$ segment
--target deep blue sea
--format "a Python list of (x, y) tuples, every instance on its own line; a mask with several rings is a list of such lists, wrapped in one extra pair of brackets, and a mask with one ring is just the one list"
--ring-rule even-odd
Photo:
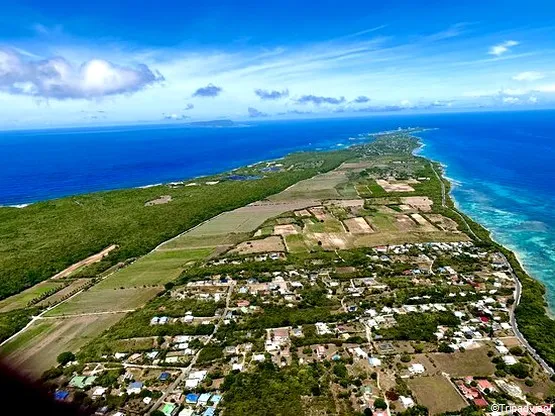
[(517, 252), (526, 269), (548, 286), (551, 305), (555, 304), (555, 111), (535, 111), (531, 112), (517, 112), (414, 115), (392, 115), (366, 118), (267, 122), (252, 123), (244, 127), (217, 128), (173, 126), (142, 126), (62, 129), (58, 130), (0, 132), (0, 205), (22, 204), (79, 193), (145, 185), (184, 179), (223, 171), (258, 161), (279, 157), (293, 151), (315, 149), (327, 149), (351, 145), (359, 134), (410, 126), (433, 127), (438, 129), (421, 134), (425, 145), (421, 154), (442, 162), (447, 166), (447, 175), (454, 183), (453, 195), (460, 208), (492, 231), (497, 240)]

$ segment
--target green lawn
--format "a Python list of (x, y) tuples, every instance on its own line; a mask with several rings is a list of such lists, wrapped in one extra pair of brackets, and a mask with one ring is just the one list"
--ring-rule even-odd
[(29, 302), (52, 290), (54, 290), (63, 286), (65, 282), (51, 280), (42, 282), (18, 294), (0, 301), (0, 313), (22, 308), (26, 307)]

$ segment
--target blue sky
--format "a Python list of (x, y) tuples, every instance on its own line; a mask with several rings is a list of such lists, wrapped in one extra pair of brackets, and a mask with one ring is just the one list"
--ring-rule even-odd
[(213, 2), (99, 0), (78, 4), (68, 0), (30, 1), (3, 0), (0, 16), (0, 126), (9, 127), (75, 125), (196, 120), (226, 117), (236, 119), (314, 117), (412, 112), (555, 107), (555, 2), (545, 1), (380, 1), (283, 1), (272, 3), (236, 0)]

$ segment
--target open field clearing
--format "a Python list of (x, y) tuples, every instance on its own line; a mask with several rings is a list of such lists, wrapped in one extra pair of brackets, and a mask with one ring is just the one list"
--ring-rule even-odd
[(341, 196), (336, 187), (347, 182), (348, 180), (345, 172), (338, 169), (333, 171), (317, 175), (315, 177), (301, 181), (276, 195), (267, 198), (271, 201), (290, 201), (308, 199), (320, 200), (325, 199), (339, 199)]
[(431, 415), (442, 413), (448, 411), (454, 411), (459, 410), (467, 406), (466, 402), (455, 389), (448, 379), (438, 374), (437, 376), (420, 377), (408, 380), (408, 384), (412, 391), (418, 403), (428, 408)]
[(25, 332), (3, 346), (0, 352), (8, 363), (22, 372), (33, 377), (39, 376), (47, 369), (56, 364), (56, 357), (62, 352), (70, 350), (75, 351), (121, 319), (125, 314), (121, 313), (67, 318), (38, 320)]
[(370, 233), (375, 232), (366, 221), (363, 217), (357, 217), (356, 218), (352, 218), (344, 220), (343, 222), (346, 227), (350, 233), (358, 234), (359, 233)]
[(412, 207), (415, 209), (425, 212), (429, 212), (432, 208), (433, 202), (432, 200), (425, 196), (424, 197), (418, 196), (414, 196), (410, 197), (402, 197), (401, 200), (403, 203)]
[(280, 236), (270, 236), (263, 239), (258, 240), (254, 240), (243, 242), (236, 246), (230, 253), (249, 254), (271, 252), (285, 252), (285, 247), (282, 240)]
[(415, 214), (410, 214), (411, 218), (413, 218), (420, 227), (419, 228), (424, 231), (433, 231), (437, 230), (434, 226), (427, 221), (423, 216), (417, 213), (413, 213)]
[(1, 301), (0, 302), (0, 312), (8, 312), (17, 309), (26, 307), (29, 302), (50, 291), (50, 290), (54, 290), (64, 285), (64, 283), (60, 281), (44, 281), (16, 295), (10, 297)]
[(159, 250), (155, 251), (142, 258), (99, 283), (95, 288), (102, 289), (141, 287), (145, 285), (162, 285), (167, 282), (177, 278), (188, 262), (206, 258), (215, 250), (211, 248), (199, 248), (195, 249), (163, 251)]
[(68, 315), (74, 315), (103, 312), (129, 310), (137, 308), (143, 305), (163, 289), (161, 286), (142, 288), (126, 288), (122, 289), (98, 288), (98, 286), (94, 286), (90, 289), (83, 292), (71, 299), (47, 312), (45, 316), (50, 317)]
[(491, 358), (487, 356), (487, 348), (483, 347), (475, 349), (469, 350), (463, 352), (458, 352), (450, 354), (441, 354), (441, 353), (430, 355), (437, 367), (438, 371), (442, 371), (447, 373), (453, 377), (476, 376), (484, 377), (492, 375), (495, 370), (495, 368), (491, 361)]
[(309, 249), (302, 235), (299, 234), (295, 235), (289, 235), (284, 238), (286, 246), (288, 252), (293, 253), (305, 253), (309, 251)]
[(427, 218), (435, 225), (441, 229), (445, 231), (449, 231), (456, 232), (458, 229), (458, 224), (453, 220), (442, 215), (438, 214), (426, 214)]
[(273, 234), (278, 235), (286, 236), (287, 235), (297, 234), (300, 232), (300, 228), (297, 226), (293, 224), (288, 224), (284, 225), (277, 225), (274, 227)]
[(394, 192), (413, 192), (416, 190), (412, 186), (408, 184), (408, 181), (394, 181), (382, 179), (376, 179), (376, 183), (384, 189), (387, 193)]

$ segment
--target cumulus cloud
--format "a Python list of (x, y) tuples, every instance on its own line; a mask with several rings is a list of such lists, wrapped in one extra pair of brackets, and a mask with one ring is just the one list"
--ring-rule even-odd
[(95, 59), (85, 62), (79, 66), (75, 66), (63, 57), (55, 57), (41, 60), (33, 59), (28, 59), (19, 53), (11, 49), (0, 48), (0, 91), (16, 95), (24, 95), (49, 99), (89, 99), (136, 92), (148, 86), (164, 80), (163, 76), (157, 71), (152, 71), (148, 66), (141, 64), (133, 67), (117, 65), (102, 59)]
[(251, 107), (248, 108), (248, 113), (249, 117), (253, 118), (262, 117), (266, 117), (269, 115), (266, 113), (262, 112), (255, 108)]
[(543, 73), (532, 71), (526, 71), (518, 74), (512, 77), (513, 80), (520, 81), (534, 81), (542, 79), (545, 77)]
[(510, 97), (505, 97), (502, 99), (503, 103), (508, 104), (515, 104), (520, 102), (520, 100), (518, 97), (514, 97), (508, 96)]
[(363, 103), (367, 103), (367, 102), (371, 101), (369, 97), (365, 96), (358, 96), (357, 98), (353, 100), (353, 102), (359, 104)]
[(181, 120), (188, 119), (189, 117), (185, 115), (181, 114), (174, 114), (176, 113), (171, 114), (167, 114), (163, 113), (163, 118), (166, 120)]
[(263, 100), (278, 100), (282, 98), (285, 98), (289, 96), (289, 92), (287, 88), (281, 91), (273, 90), (256, 89), (255, 91), (254, 91), (257, 96)]
[(304, 104), (311, 103), (316, 105), (327, 104), (337, 105), (341, 104), (345, 102), (345, 97), (341, 97), (337, 98), (333, 97), (329, 97), (309, 95), (304, 95), (295, 101), (300, 104)]
[(513, 40), (509, 40), (499, 44), (495, 45), (490, 48), (488, 53), (492, 55), (499, 56), (507, 52), (513, 47), (519, 45), (519, 42)]
[(209, 84), (205, 87), (198, 88), (195, 92), (194, 91), (193, 97), (215, 97), (219, 95), (222, 91), (222, 88), (214, 85), (213, 84)]
[(528, 100), (530, 103), (535, 104), (539, 101), (538, 100), (536, 96), (530, 96)]
[(194, 105), (192, 103), (188, 103), (185, 108), (184, 110), (186, 110), (186, 111), (194, 109)]

